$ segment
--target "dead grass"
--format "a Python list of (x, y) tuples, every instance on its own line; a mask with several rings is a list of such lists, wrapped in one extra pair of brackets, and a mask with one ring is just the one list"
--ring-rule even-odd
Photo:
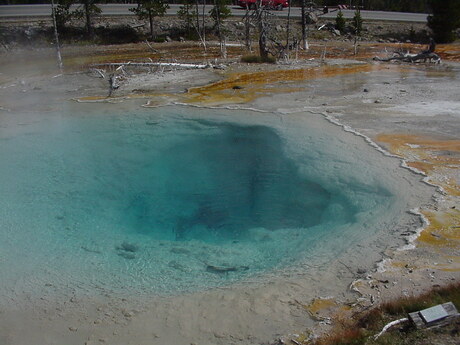
[(458, 344), (458, 337), (460, 333), (460, 320), (450, 326), (433, 330), (418, 330), (407, 324), (386, 333), (378, 339), (374, 341), (373, 336), (378, 333), (387, 323), (407, 316), (408, 313), (427, 308), (439, 304), (451, 301), (459, 308), (460, 304), (460, 281), (447, 286), (436, 288), (422, 295), (403, 298), (387, 302), (371, 310), (356, 314), (353, 318), (336, 320), (334, 329), (327, 335), (321, 337), (311, 342), (306, 342), (303, 344), (320, 345), (423, 345), (433, 344), (434, 339), (436, 339), (436, 344)]

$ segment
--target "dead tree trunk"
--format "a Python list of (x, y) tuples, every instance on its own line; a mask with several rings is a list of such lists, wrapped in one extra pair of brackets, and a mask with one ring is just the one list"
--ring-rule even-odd
[(91, 6), (89, 2), (90, 1), (84, 1), (84, 5), (86, 22), (86, 27), (87, 33), (90, 39), (93, 39), (94, 37), (94, 30), (92, 25), (90, 7)]
[(55, 37), (57, 54), (58, 65), (61, 73), (63, 72), (63, 66), (61, 54), (59, 41), (59, 37), (57, 29), (56, 17), (54, 0), (51, 1), (52, 7), (52, 16), (54, 29), (54, 33)]
[(217, 30), (219, 39), (221, 57), (225, 59), (227, 58), (226, 44), (225, 39), (222, 32), (220, 13), (220, 9), (218, 5), (217, 0), (214, 0), (214, 4), (216, 11)]
[(392, 56), (385, 58), (381, 58), (377, 56), (373, 58), (373, 60), (386, 62), (393, 61), (399, 61), (412, 63), (421, 61), (426, 62), (427, 60), (431, 62), (432, 61), (438, 63), (442, 62), (440, 56), (435, 53), (435, 45), (434, 41), (430, 41), (430, 45), (426, 50), (422, 50), (419, 54), (412, 54), (408, 52), (404, 53), (399, 51), (394, 52)]
[(287, 57), (289, 56), (290, 44), (290, 25), (291, 7), (291, 1), (289, 1), (288, 4), (288, 10), (286, 34), (287, 35), (286, 40), (286, 51)]
[(259, 33), (259, 41), (258, 39), (259, 47), (259, 54), (262, 61), (268, 60), (269, 49), (267, 45), (268, 25), (267, 11), (262, 5), (262, 0), (257, 0), (256, 16), (258, 25)]
[(152, 11), (149, 7), (148, 12), (149, 19), (150, 31), (150, 36), (152, 40), (154, 39), (153, 30), (153, 16)]
[(250, 34), (251, 24), (250, 17), (250, 13), (249, 6), (246, 7), (246, 12), (244, 17), (245, 33), (245, 45), (249, 52), (253, 51), (252, 50), (251, 39)]
[(432, 61), (433, 61), (440, 64), (441, 60), (440, 56), (435, 53), (424, 53), (424, 52), (417, 54), (408, 54), (410, 53), (405, 54), (397, 52), (392, 56), (388, 58), (386, 58), (374, 57), (373, 60), (378, 61), (388, 62), (389, 61), (397, 61), (408, 62), (412, 63), (422, 61), (423, 59), (423, 62)]
[(306, 26), (306, 15), (305, 10), (306, 12), (305, 0), (301, 0), (301, 16), (302, 24), (301, 22), (302, 32), (302, 47), (304, 50), (308, 49), (307, 36), (306, 31), (307, 33)]
[(206, 51), (206, 21), (205, 23), (206, 15), (205, 11), (206, 5), (206, 0), (203, 0), (202, 11), (202, 40), (204, 47), (205, 53)]

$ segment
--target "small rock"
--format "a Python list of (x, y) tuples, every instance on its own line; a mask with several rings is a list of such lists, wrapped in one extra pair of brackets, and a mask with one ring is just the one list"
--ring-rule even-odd
[(379, 100), (375, 100), (374, 102), (375, 104), (379, 104), (382, 102)]
[(358, 274), (365, 274), (366, 272), (366, 270), (362, 268), (359, 268), (357, 271)]
[(75, 297), (71, 297), (73, 298), (70, 298), (70, 302), (75, 303), (77, 302), (77, 299)]
[(134, 314), (132, 312), (125, 310), (122, 311), (123, 316), (124, 316), (128, 318), (132, 317)]
[(363, 92), (367, 92), (366, 93), (370, 91), (366, 88), (365, 89), (364, 87)]
[(238, 85), (236, 85), (231, 88), (235, 90), (239, 90), (243, 89), (243, 87)]
[(101, 320), (97, 319), (96, 320), (95, 319), (93, 323), (96, 324), (100, 324), (101, 322)]
[(69, 327), (69, 330), (73, 332), (76, 332), (78, 329), (75, 327)]

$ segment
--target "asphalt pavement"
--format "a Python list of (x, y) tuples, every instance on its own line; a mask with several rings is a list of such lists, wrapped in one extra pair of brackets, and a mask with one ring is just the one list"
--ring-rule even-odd
[[(0, 17), (6, 18), (9, 17), (13, 18), (28, 17), (43, 17), (51, 15), (51, 5), (40, 4), (38, 5), (4, 5), (0, 6)], [(387, 12), (381, 11), (366, 11), (362, 10), (361, 15), (364, 20), (402, 21), (403, 22), (426, 22), (428, 14), (418, 13)], [(101, 4), (102, 14), (106, 16), (127, 15), (135, 15), (128, 10), (136, 5), (133, 4)], [(236, 6), (230, 6), (233, 16), (245, 16), (245, 10)], [(176, 15), (181, 5), (177, 4), (171, 4), (165, 15)], [(301, 8), (292, 6), (290, 15), (294, 18), (301, 18)], [(352, 18), (354, 15), (354, 10), (341, 10), (345, 18)], [(332, 11), (321, 16), (325, 18), (331, 19), (336, 17), (338, 11)], [(274, 14), (283, 17), (288, 17), (288, 9), (281, 11), (273, 11)], [(212, 7), (208, 5), (205, 10), (206, 14)]]

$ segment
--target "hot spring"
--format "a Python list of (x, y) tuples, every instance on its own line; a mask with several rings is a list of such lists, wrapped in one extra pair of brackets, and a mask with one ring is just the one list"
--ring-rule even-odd
[(177, 107), (153, 109), (69, 114), (55, 113), (28, 114), (4, 120), (0, 133), (0, 237), (0, 270), (2, 295), (37, 291), (38, 287), (49, 286), (86, 291), (136, 291), (140, 293), (177, 293), (197, 290), (250, 279), (257, 280), (265, 275), (297, 268), (322, 267), (351, 247), (394, 230), (399, 217), (407, 210), (407, 201), (401, 185), (404, 179), (395, 177), (398, 164), (386, 164), (388, 159), (357, 137), (313, 114), (284, 115), (269, 113)]

